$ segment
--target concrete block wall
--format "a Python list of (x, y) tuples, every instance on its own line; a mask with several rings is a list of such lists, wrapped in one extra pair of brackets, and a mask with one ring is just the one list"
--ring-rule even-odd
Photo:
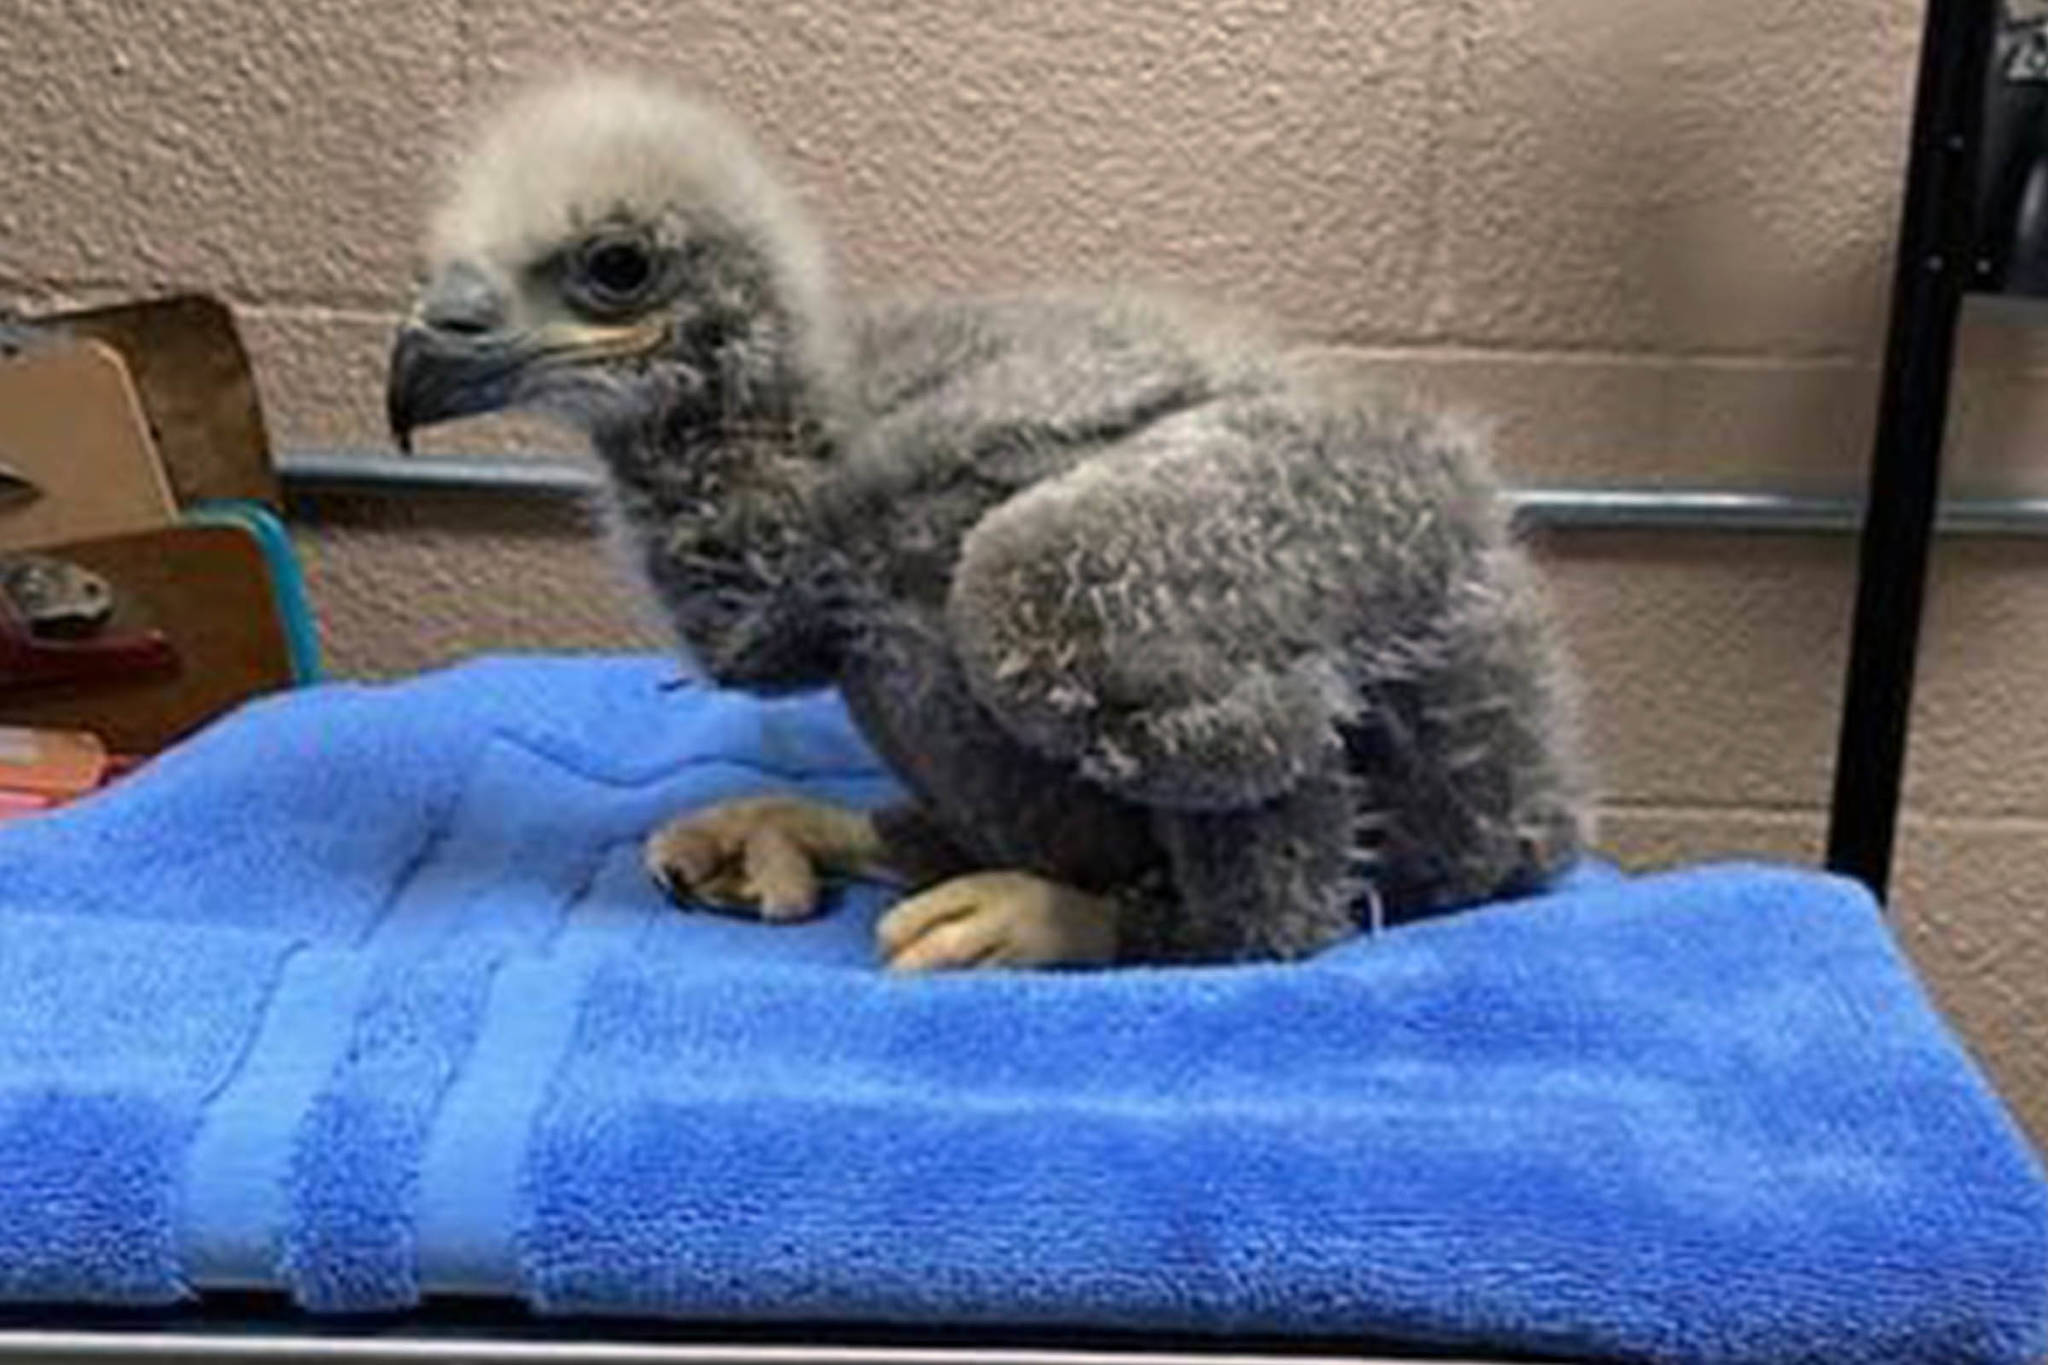
[[(1348, 363), (1492, 415), (1510, 478), (1842, 490), (1857, 486), (1868, 446), (1920, 7), (1902, 0), (1178, 0), (423, 0), (392, 6), (341, 0), (8, 0), (0, 58), (0, 300), (29, 307), (192, 285), (224, 293), (241, 311), (280, 446), (381, 449), (381, 370), (439, 149), (459, 126), (520, 80), (573, 60), (667, 71), (735, 105), (806, 187), (856, 289), (1151, 278), (1267, 309)], [(1810, 858), (1818, 845), (1844, 653), (1852, 552), (1844, 538), (1559, 534), (1541, 544), (1588, 680), (1592, 730), (1605, 762), (1611, 848), (1642, 865), (1745, 852)], [(1929, 981), (2040, 1136), (2048, 1126), (2048, 544), (1945, 544), (1938, 557), (1904, 838), (1900, 924)], [(583, 648), (654, 643), (651, 624), (631, 618), (574, 518), (547, 509), (441, 496), (405, 504), (330, 499), (305, 508), (304, 540), (332, 660), (351, 674), (398, 673), (487, 648)], [(2037, 491), (2048, 468), (2048, 337), (1973, 320), (1955, 406), (1951, 488), (1986, 493)], [(485, 424), (432, 437), (432, 450), (560, 451), (564, 438), (523, 424)]]

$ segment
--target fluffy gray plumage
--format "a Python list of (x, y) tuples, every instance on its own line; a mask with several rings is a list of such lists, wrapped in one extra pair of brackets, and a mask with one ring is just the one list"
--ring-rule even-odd
[(1563, 676), (1539, 587), (1510, 533), (1477, 442), (1451, 422), (1328, 378), (1244, 321), (1153, 296), (1056, 294), (841, 308), (809, 226), (741, 132), (707, 108), (639, 82), (584, 80), (538, 92), (506, 114), (466, 159), (435, 236), (436, 280), (393, 360), (395, 426), (518, 403), (555, 412), (587, 430), (607, 472), (615, 537), (693, 655), (723, 684), (768, 691), (831, 683), (916, 800), (877, 821), (893, 863), (928, 881), (982, 868), (1024, 869), (1120, 906), (1120, 955), (1144, 961), (1298, 957), (1351, 932), (1373, 910), (1396, 921), (1531, 887), (1580, 849), (1582, 818)]

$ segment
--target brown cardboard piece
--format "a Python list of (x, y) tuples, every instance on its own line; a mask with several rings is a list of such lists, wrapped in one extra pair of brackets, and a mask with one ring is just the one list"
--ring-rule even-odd
[(256, 539), (235, 526), (185, 524), (137, 534), (65, 544), (53, 552), (101, 574), (117, 586), (117, 607), (103, 634), (111, 638), (156, 628), (168, 636), (179, 660), (175, 673), (93, 681), (90, 685), (0, 689), (0, 724), (92, 731), (118, 753), (151, 755), (253, 696), (289, 687), (293, 680), (288, 644), (275, 604), (269, 570)]
[(91, 339), (66, 339), (38, 345), (19, 355), (0, 360), (0, 464), (33, 485), (36, 495), (0, 501), (0, 552), (47, 546), (78, 538), (114, 535), (166, 526), (177, 519), (177, 508), (124, 362), (112, 348)]
[(222, 301), (202, 295), (178, 295), (71, 312), (40, 319), (113, 347), (128, 365), (159, 456), (180, 506), (216, 499), (250, 500), (283, 510), (253, 370), (230, 309)]
[(0, 683), (0, 723), (93, 731), (120, 753), (153, 754), (251, 697), (292, 685), (292, 662), (269, 564), (256, 537), (239, 526), (182, 522), (182, 509), (215, 500), (253, 501), (280, 511), (281, 500), (248, 359), (227, 306), (202, 296), (178, 296), (37, 318), (53, 335), (0, 364), (0, 462), (37, 486), (39, 498), (0, 497), (0, 556), (30, 549), (97, 571), (113, 586), (115, 614), (90, 638), (124, 647), (154, 631), (176, 653), (175, 669), (122, 665), (119, 676), (89, 676), (74, 658), (56, 662), (70, 682), (35, 682), (58, 656), (24, 657)]

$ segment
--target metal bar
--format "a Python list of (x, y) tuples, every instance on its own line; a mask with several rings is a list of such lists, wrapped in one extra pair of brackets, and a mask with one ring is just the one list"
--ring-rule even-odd
[[(1555, 529), (1847, 534), (1859, 529), (1863, 504), (1857, 499), (1734, 490), (1604, 487), (1553, 487), (1511, 490), (1507, 495), (1521, 523), (1532, 528)], [(278, 463), (287, 486), (295, 493), (388, 496), (437, 491), (512, 496), (577, 498), (596, 492), (600, 477), (589, 465), (564, 458), (431, 458), (315, 451), (285, 454)], [(1955, 499), (1942, 505), (1938, 525), (1943, 534), (2048, 537), (2048, 498)]]
[[(1589, 530), (1656, 530), (1758, 533), (1854, 534), (1864, 522), (1862, 499), (1745, 491), (1605, 488), (1530, 488), (1507, 491), (1519, 521), (1530, 527)], [(1935, 524), (1940, 533), (1951, 536), (2048, 537), (2048, 497), (1955, 498), (1939, 504)]]
[(321, 450), (283, 453), (277, 460), (279, 475), (289, 491), (302, 493), (387, 495), (432, 491), (571, 497), (595, 492), (599, 485), (598, 473), (589, 465), (562, 458), (482, 458), (418, 457)]
[(1974, 262), (1974, 183), (1986, 77), (1992, 44), (1995, 0), (1929, 0), (1925, 18), (1881, 395), (1860, 548), (1857, 596), (1837, 751), (1826, 864), (1865, 883), (1881, 901), (1886, 897), (1894, 847), (1930, 542), (1939, 494), (1940, 465), (1960, 308)]
[(1641, 488), (1536, 488), (1511, 490), (1507, 494), (1519, 523), (1529, 528), (1633, 531), (1638, 530), (1693, 530), (1784, 533), (1844, 533), (1855, 529), (1860, 509), (1854, 500), (1750, 491)]

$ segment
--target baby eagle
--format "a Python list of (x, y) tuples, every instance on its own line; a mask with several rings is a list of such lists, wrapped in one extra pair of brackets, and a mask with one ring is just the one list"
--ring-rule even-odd
[(602, 463), (614, 536), (694, 656), (719, 684), (763, 692), (831, 685), (911, 797), (873, 816), (774, 796), (687, 814), (649, 838), (648, 866), (675, 897), (786, 920), (815, 910), (820, 874), (890, 877), (913, 890), (879, 925), (881, 955), (897, 969), (1301, 957), (1354, 932), (1533, 888), (1577, 853), (1582, 832), (1561, 669), (1541, 597), (1473, 441), (1450, 424), (1339, 381), (1243, 323), (1152, 296), (1055, 294), (842, 308), (813, 230), (743, 132), (711, 109), (639, 80), (585, 78), (533, 92), (502, 115), (468, 154), (432, 233), (432, 274), (392, 353), (388, 398), (394, 432), (513, 405), (548, 412), (586, 431)]

